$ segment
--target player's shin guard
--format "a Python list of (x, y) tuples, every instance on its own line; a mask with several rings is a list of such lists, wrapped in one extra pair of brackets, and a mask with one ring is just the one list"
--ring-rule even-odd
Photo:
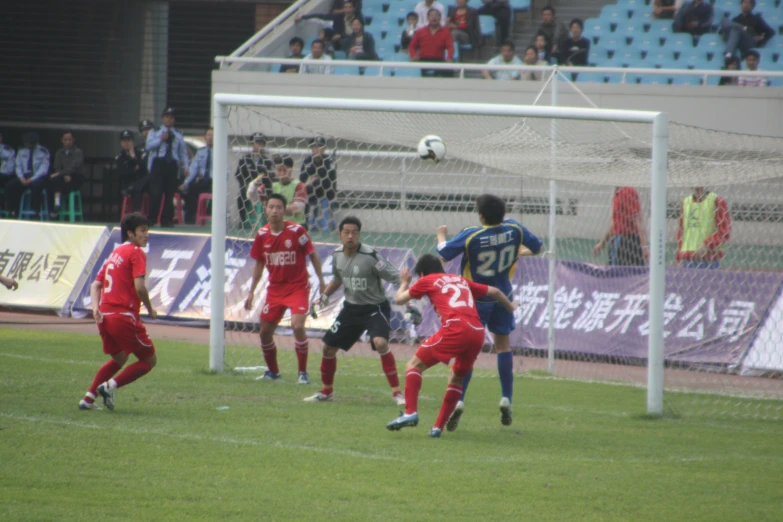
[(436, 420), (434, 427), (443, 430), (446, 423), (454, 411), (457, 404), (461, 398), (463, 390), (461, 385), (456, 385), (450, 384), (447, 388), (440, 411)]
[(500, 381), (502, 397), (508, 398), (510, 403), (512, 401), (513, 391), (513, 357), (512, 352), (497, 353), (497, 360), (498, 372)]
[(151, 371), (152, 365), (145, 361), (140, 360), (126, 367), (118, 376), (114, 378), (117, 388), (127, 385), (142, 377)]
[(307, 370), (308, 353), (309, 347), (309, 343), (307, 339), (302, 341), (296, 340), (295, 343), (295, 348), (298, 364), (298, 372), (306, 372)]
[(463, 379), (462, 384), (462, 394), (460, 400), (464, 402), (467, 390), (472, 377), (473, 372), (472, 368), (465, 376)]
[(330, 394), (333, 387), (334, 377), (336, 372), (337, 362), (336, 355), (329, 358), (323, 355), (320, 368), (323, 387), (322, 393), (326, 395)]
[(383, 370), (392, 389), (399, 387), (399, 378), (395, 358), (391, 350), (380, 357)]
[(269, 371), (274, 374), (280, 374), (279, 369), (277, 361), (277, 350), (276, 345), (274, 341), (268, 344), (262, 343), (261, 347), (262, 347), (263, 356)]
[(404, 391), (406, 402), (406, 414), (411, 414), (417, 412), (417, 407), (418, 395), (422, 385), (422, 375), (420, 370), (413, 368), (406, 371), (405, 389)]
[(106, 362), (98, 371), (89, 389), (88, 394), (90, 395), (85, 395), (84, 400), (91, 403), (94, 402), (96, 395), (98, 386), (112, 378), (121, 368), (123, 367), (112, 359)]

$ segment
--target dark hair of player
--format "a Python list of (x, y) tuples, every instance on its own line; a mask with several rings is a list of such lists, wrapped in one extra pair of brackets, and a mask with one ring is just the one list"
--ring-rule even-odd
[(277, 193), (273, 193), (268, 196), (267, 197), (267, 205), (272, 199), (276, 199), (282, 202), (284, 208), (287, 206), (287, 202), (286, 197), (281, 194)]
[(414, 272), (420, 277), (432, 274), (441, 273), (445, 273), (445, 270), (441, 261), (439, 258), (431, 254), (425, 254), (419, 258), (414, 268)]
[(362, 226), (361, 222), (358, 217), (352, 216), (347, 216), (339, 223), (339, 230), (341, 233), (345, 225), (349, 224), (357, 226), (358, 230), (361, 231)]
[(506, 210), (505, 202), (500, 198), (494, 195), (488, 194), (483, 194), (476, 199), (476, 206), (478, 213), (484, 217), (485, 224), (490, 225), (496, 225), (501, 224), (505, 216)]
[(135, 235), (136, 229), (140, 226), (145, 226), (150, 227), (151, 223), (148, 218), (137, 212), (136, 212), (125, 215), (121, 222), (121, 238), (123, 242), (128, 241), (128, 233), (132, 231)]

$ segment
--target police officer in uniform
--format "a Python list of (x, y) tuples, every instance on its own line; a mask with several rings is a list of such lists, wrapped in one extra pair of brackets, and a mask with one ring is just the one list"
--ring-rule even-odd
[(43, 192), (48, 182), (48, 175), (50, 164), (50, 152), (38, 143), (38, 135), (34, 132), (28, 132), (23, 135), (24, 148), (20, 149), (16, 156), (16, 165), (15, 169), (16, 175), (6, 186), (5, 192), (6, 208), (10, 213), (11, 217), (16, 217), (20, 204), (23, 192), (29, 189), (31, 193), (31, 207), (39, 217), (43, 199)]
[(184, 182), (178, 189), (187, 195), (185, 197), (186, 205), (186, 213), (185, 218), (188, 224), (194, 224), (197, 210), (198, 199), (202, 193), (212, 193), (212, 166), (213, 144), (213, 128), (208, 128), (204, 135), (206, 146), (199, 149), (194, 156), (190, 165), (190, 174)]
[(266, 137), (261, 133), (256, 133), (251, 136), (253, 147), (253, 151), (240, 159), (236, 170), (235, 175), (239, 184), (239, 194), (237, 200), (241, 223), (245, 222), (247, 214), (247, 209), (248, 201), (246, 197), (247, 188), (250, 182), (260, 177), (263, 186), (267, 194), (271, 193), (272, 185), (274, 180), (275, 164), (265, 153), (266, 141)]
[[(154, 222), (159, 214), (161, 227), (170, 227), (173, 223), (173, 212), (172, 199), (179, 184), (179, 176), (181, 168), (188, 175), (187, 163), (189, 158), (183, 135), (174, 128), (176, 120), (175, 110), (171, 106), (162, 112), (162, 126), (157, 130), (151, 130), (148, 136), (145, 147), (149, 154), (150, 188), (150, 218)], [(163, 206), (161, 211), (161, 202)]]
[(132, 131), (126, 130), (120, 134), (121, 146), (121, 153), (115, 157), (115, 162), (123, 194), (132, 196), (133, 212), (141, 212), (143, 197), (149, 191), (149, 174), (147, 168), (147, 154), (143, 147), (134, 147), (134, 135)]

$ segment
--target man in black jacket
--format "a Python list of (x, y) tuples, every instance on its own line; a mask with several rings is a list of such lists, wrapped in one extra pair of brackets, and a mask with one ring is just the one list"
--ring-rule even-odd
[(702, 0), (693, 0), (684, 4), (677, 13), (673, 25), (674, 32), (687, 32), (694, 36), (700, 36), (710, 31), (711, 29), (714, 14), (712, 5)]
[(353, 0), (345, 0), (343, 6), (342, 13), (335, 14), (331, 13), (300, 15), (295, 16), (296, 23), (302, 20), (315, 19), (319, 19), (332, 23), (333, 34), (332, 39), (337, 50), (345, 50), (340, 48), (342, 39), (352, 33), (352, 23), (355, 17), (363, 20), (362, 14), (355, 10)]
[(743, 59), (751, 49), (763, 47), (769, 39), (775, 35), (775, 31), (767, 24), (761, 15), (751, 13), (755, 6), (755, 0), (741, 0), (741, 13), (731, 21), (724, 17), (721, 23), (721, 32), (726, 43), (725, 58), (735, 57), (738, 48)]
[(253, 149), (251, 153), (247, 154), (240, 159), (235, 173), (239, 186), (239, 192), (237, 200), (241, 223), (244, 224), (247, 216), (247, 208), (249, 203), (246, 197), (247, 187), (250, 182), (263, 175), (263, 184), (267, 194), (271, 193), (273, 178), (273, 174), (275, 170), (274, 162), (269, 157), (265, 155), (266, 137), (261, 133), (256, 133), (251, 137), (253, 144)]
[(134, 147), (134, 134), (129, 130), (125, 130), (120, 134), (121, 144), (121, 153), (115, 157), (115, 162), (123, 196), (131, 195), (133, 212), (140, 212), (142, 208), (143, 196), (149, 192), (149, 174), (147, 168), (148, 159), (144, 147)]
[[(331, 207), (332, 202), (336, 198), (337, 188), (337, 175), (334, 157), (325, 155), (326, 140), (322, 137), (315, 137), (310, 143), (312, 154), (304, 158), (300, 171), (300, 181), (305, 184), (308, 192), (308, 208), (306, 209), (308, 226), (310, 230), (317, 228), (324, 233), (334, 228), (334, 220)], [(316, 214), (320, 214), (320, 220), (316, 220)]]

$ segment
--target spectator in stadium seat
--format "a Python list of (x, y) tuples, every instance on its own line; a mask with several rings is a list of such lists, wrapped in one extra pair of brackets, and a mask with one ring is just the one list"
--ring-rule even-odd
[[(725, 66), (720, 70), (726, 70), (735, 71), (740, 69), (740, 61), (736, 56), (732, 56), (725, 59)], [(728, 86), (737, 85), (737, 81), (738, 77), (734, 76), (722, 76), (719, 82), (719, 86)]]
[[(346, 36), (341, 44), (346, 53), (348, 59), (357, 60), (378, 60), (378, 56), (375, 49), (375, 41), (372, 35), (364, 30), (364, 25), (362, 20), (355, 18), (352, 23), (352, 34)], [(363, 75), (365, 71), (364, 67), (359, 67), (359, 75)]]
[(15, 178), (15, 165), (16, 151), (11, 147), (4, 143), (2, 133), (0, 133), (0, 190), (4, 190), (7, 184)]
[[(410, 61), (441, 63), (452, 62), (454, 54), (454, 46), (451, 32), (441, 25), (441, 12), (433, 8), (428, 13), (429, 24), (417, 30), (409, 47)], [(421, 69), (421, 76), (430, 76), (453, 77), (453, 70)]]
[[(333, 14), (345, 14), (344, 4), (344, 0), (335, 0), (333, 7)], [(361, 13), (362, 9), (362, 0), (353, 0), (352, 5), (353, 3), (353, 8), (355, 13)]]
[(5, 188), (5, 207), (12, 218), (17, 216), (23, 192), (27, 190), (31, 190), (31, 208), (38, 217), (43, 201), (43, 192), (48, 182), (48, 175), (50, 164), (50, 152), (38, 143), (38, 134), (34, 132), (28, 132), (23, 135), (22, 139), (24, 146), (16, 154), (15, 172), (16, 176), (8, 182)]
[(462, 46), (470, 45), (474, 50), (478, 50), (480, 46), (480, 40), (481, 34), (478, 11), (467, 5), (467, 0), (456, 0), (456, 5), (448, 8), (447, 22), (446, 26), (451, 30), (452, 38), (457, 45)]
[(331, 27), (323, 27), (319, 32), (318, 39), (324, 42), (324, 53), (330, 57), (334, 58), (336, 49), (335, 45), (332, 39), (334, 34), (334, 32)]
[(579, 19), (573, 19), (570, 24), (571, 32), (571, 37), (566, 41), (558, 56), (558, 61), (560, 65), (573, 66), (587, 66), (590, 47), (590, 41), (582, 36), (583, 30), (583, 22)]
[[(743, 76), (745, 75), (737, 77), (737, 86), (763, 87), (768, 86), (768, 78), (757, 76)], [(745, 59), (746, 71), (759, 71), (758, 66), (760, 59), (760, 54), (755, 50), (750, 50), (746, 55)]]
[(478, 15), (491, 15), (495, 20), (495, 29), (496, 45), (502, 45), (502, 43), (508, 41), (511, 29), (511, 24), (513, 13), (508, 0), (481, 0), (483, 4), (478, 10)]
[[(332, 57), (324, 53), (325, 45), (323, 41), (319, 40), (314, 40), (311, 45), (311, 52), (305, 58), (305, 60), (320, 60), (326, 62), (332, 62)], [(329, 75), (333, 73), (333, 67), (329, 65), (312, 65), (302, 64), (300, 74), (320, 74)]]
[(440, 13), (440, 24), (445, 27), (446, 21), (446, 9), (441, 3), (436, 0), (422, 0), (415, 6), (414, 11), (418, 17), (418, 27), (426, 27), (429, 23), (429, 18), (428, 14), (430, 10), (435, 9)]
[(646, 264), (646, 259), (649, 255), (646, 230), (643, 222), (641, 204), (638, 192), (633, 187), (617, 187), (612, 202), (612, 212), (610, 224), (608, 229), (602, 238), (595, 246), (593, 250), (593, 255), (598, 257), (605, 246), (610, 245), (609, 264), (613, 266), (642, 266)]
[(713, 6), (703, 0), (693, 0), (684, 4), (677, 14), (673, 23), (673, 28), (674, 32), (685, 32), (689, 33), (693, 36), (700, 36), (710, 31), (713, 23)]
[(247, 216), (248, 204), (246, 197), (248, 185), (254, 180), (260, 183), (266, 192), (271, 193), (272, 186), (274, 178), (275, 166), (274, 161), (265, 154), (266, 138), (263, 133), (255, 133), (249, 138), (252, 142), (252, 152), (242, 157), (239, 161), (235, 172), (235, 176), (239, 185), (239, 193), (237, 199), (237, 204), (239, 211), (241, 221), (244, 225)]
[(201, 194), (207, 193), (212, 194), (212, 165), (213, 143), (213, 128), (205, 130), (204, 139), (206, 145), (198, 150), (191, 161), (190, 168), (190, 174), (184, 182), (179, 188), (180, 191), (185, 193), (185, 206), (186, 210), (185, 219), (188, 224), (194, 224), (197, 212), (198, 201)]
[(353, 19), (362, 17), (352, 0), (345, 0), (342, 8), (342, 12), (337, 13), (298, 15), (295, 18), (296, 23), (302, 20), (314, 19), (318, 19), (331, 22), (333, 33), (332, 40), (337, 50), (344, 50), (339, 47), (341, 41), (345, 36), (350, 34)]
[(173, 198), (179, 184), (180, 172), (184, 172), (186, 177), (189, 173), (189, 154), (182, 135), (174, 126), (176, 122), (176, 113), (173, 107), (167, 107), (162, 114), (162, 126), (158, 129), (149, 133), (146, 144), (146, 149), (150, 154), (148, 169), (150, 173), (150, 220), (155, 222), (160, 214), (160, 224), (164, 227), (172, 227), (174, 214)]
[(403, 29), (400, 40), (401, 44), (401, 50), (407, 51), (409, 47), (415, 33), (419, 29), (418, 20), (418, 14), (414, 12), (409, 12), (406, 17), (407, 26)]
[(731, 219), (729, 209), (725, 200), (713, 192), (708, 191), (705, 187), (695, 187), (692, 195), (685, 198), (682, 202), (677, 234), (677, 245), (676, 262), (687, 268), (706, 268), (717, 269), (724, 255), (724, 245), (729, 240), (731, 231)]
[(283, 195), (286, 199), (287, 205), (285, 208), (285, 219), (304, 226), (306, 221), (305, 212), (308, 197), (306, 188), (304, 183), (293, 179), (292, 173), (294, 162), (290, 156), (275, 156), (273, 159), (275, 166), (275, 171), (278, 181), (274, 181), (272, 185), (272, 192)]
[(534, 43), (533, 47), (535, 48), (537, 53), (538, 61), (542, 61), (546, 64), (548, 64), (551, 57), (551, 45), (545, 34), (537, 34), (534, 39)]
[(720, 30), (723, 37), (726, 42), (725, 57), (735, 56), (738, 48), (743, 57), (753, 48), (762, 48), (775, 34), (775, 30), (768, 25), (761, 15), (752, 13), (755, 6), (755, 0), (741, 0), (741, 13), (730, 22), (726, 17), (721, 22)]
[(654, 3), (653, 16), (657, 19), (673, 19), (676, 13), (682, 6), (684, 0), (655, 0)]
[(115, 157), (115, 164), (123, 196), (131, 195), (133, 212), (141, 212), (144, 194), (149, 192), (149, 174), (147, 168), (147, 159), (143, 156), (144, 148), (134, 146), (134, 134), (129, 130), (125, 130), (120, 135), (121, 153)]
[[(488, 65), (522, 65), (523, 62), (515, 55), (515, 47), (512, 41), (507, 41), (501, 47), (500, 54), (494, 57), (487, 62)], [(506, 80), (519, 80), (521, 76), (520, 72), (516, 70), (502, 71), (493, 71), (483, 70), (482, 75), (485, 79)]]
[[(564, 23), (561, 22), (556, 19), (555, 11), (552, 6), (546, 6), (541, 10), (542, 18), (542, 22), (537, 31), (532, 43), (540, 50), (540, 46), (536, 45), (536, 40), (538, 35), (544, 35), (549, 46), (548, 53), (552, 54), (557, 53), (564, 48), (569, 37), (569, 33)], [(549, 56), (546, 57), (548, 62)]]
[[(539, 55), (535, 47), (529, 46), (525, 51), (523, 61), (523, 65), (546, 66), (547, 62), (539, 58)], [(521, 80), (530, 81), (539, 81), (543, 76), (544, 72), (528, 71), (523, 71), (520, 78)]]
[[(290, 55), (286, 58), (293, 59), (303, 59), (302, 51), (304, 46), (304, 41), (298, 37), (294, 37), (290, 39), (289, 43)], [(281, 64), (279, 72), (282, 73), (300, 73), (300, 65), (296, 64)]]
[(56, 218), (60, 212), (61, 202), (61, 197), (67, 197), (71, 192), (80, 190), (84, 182), (84, 157), (81, 149), (75, 146), (75, 137), (73, 131), (65, 131), (61, 137), (62, 148), (58, 150), (54, 158), (53, 171), (49, 176), (47, 191), (51, 219)]
[[(332, 202), (336, 199), (337, 189), (337, 172), (334, 157), (325, 154), (326, 140), (322, 137), (317, 137), (310, 141), (311, 155), (305, 157), (300, 169), (300, 181), (305, 184), (308, 196), (307, 221), (309, 230), (317, 229), (323, 232), (334, 230), (334, 219), (332, 213)], [(320, 213), (320, 220), (316, 219)]]

